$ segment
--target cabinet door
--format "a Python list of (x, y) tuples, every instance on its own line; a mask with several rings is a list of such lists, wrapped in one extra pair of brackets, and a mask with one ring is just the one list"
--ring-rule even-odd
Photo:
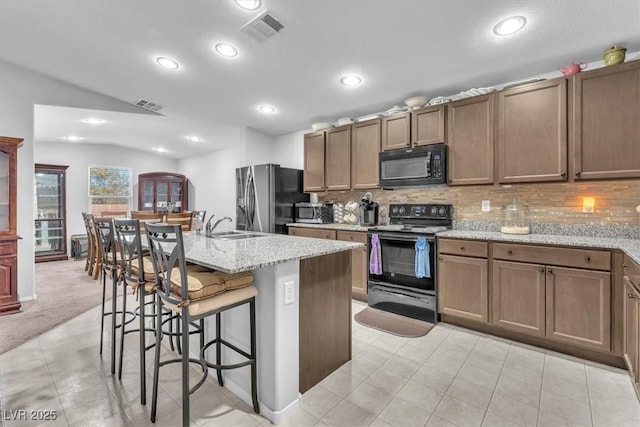
[(611, 284), (610, 273), (594, 271), (554, 267), (546, 267), (546, 336), (556, 340), (605, 351), (610, 351), (611, 293)]
[(640, 157), (638, 150), (640, 143), (640, 60), (576, 74), (572, 79), (572, 114), (571, 121), (574, 150), (573, 157), (574, 162), (573, 173), (575, 179), (635, 178), (640, 176)]
[(179, 213), (183, 211), (183, 198), (182, 192), (183, 182), (181, 181), (170, 181), (170, 201), (172, 205), (172, 213)]
[(343, 126), (338, 128), (326, 131), (326, 143), (325, 182), (327, 190), (346, 190), (350, 189), (351, 185), (350, 179), (351, 175), (351, 126)]
[(623, 351), (626, 366), (635, 382), (639, 382), (640, 373), (638, 372), (639, 362), (639, 347), (640, 321), (639, 314), (640, 296), (630, 281), (626, 277), (624, 280), (625, 285), (624, 290), (624, 332)]
[(494, 180), (494, 103), (495, 95), (480, 96), (454, 102), (447, 106), (448, 134), (448, 184), (455, 185), (492, 184)]
[(351, 189), (370, 189), (379, 187), (379, 156), (381, 144), (381, 119), (372, 120), (352, 125), (351, 152)]
[(411, 141), (413, 146), (417, 146), (441, 143), (446, 143), (446, 109), (445, 105), (439, 105), (411, 112)]
[(304, 191), (307, 192), (321, 191), (325, 189), (325, 136), (324, 132), (317, 132), (304, 135)]
[(411, 137), (410, 130), (411, 122), (410, 113), (403, 113), (382, 118), (382, 134), (381, 138), (382, 144), (382, 150), (385, 151), (410, 147), (411, 143)]
[(488, 260), (482, 259), (445, 255), (439, 255), (438, 260), (438, 304), (440, 313), (468, 319), (484, 323), (488, 323)]
[(365, 244), (364, 247), (352, 250), (352, 296), (357, 299), (367, 301), (368, 275), (367, 240), (367, 234), (363, 232), (355, 232), (337, 231), (337, 240), (352, 242), (359, 242)]
[(10, 171), (10, 153), (0, 150), (0, 231), (8, 232), (10, 228)]
[[(21, 304), (18, 302), (17, 287), (17, 260), (16, 256), (0, 256), (0, 315), (12, 313), (20, 311)], [(15, 243), (11, 241), (11, 245), (15, 245)], [(13, 251), (15, 251), (15, 246), (13, 246)]]
[(492, 277), (493, 311), (492, 324), (498, 326), (518, 332), (536, 336), (545, 336), (545, 269), (542, 265), (500, 261), (492, 261)]
[(558, 181), (567, 180), (567, 87), (566, 78), (562, 78), (526, 85), (505, 90), (498, 93), (498, 165), (499, 183)]
[(138, 210), (153, 211), (155, 206), (154, 180), (139, 180), (139, 195)]
[(168, 204), (170, 200), (170, 180), (156, 180), (155, 185), (155, 212), (165, 213), (167, 212)]

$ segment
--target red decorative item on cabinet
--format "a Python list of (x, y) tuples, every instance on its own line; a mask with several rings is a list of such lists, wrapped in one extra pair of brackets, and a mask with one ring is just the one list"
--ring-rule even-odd
[(0, 136), (0, 315), (9, 314), (19, 312), (21, 306), (18, 301), (17, 288), (17, 242), (20, 238), (17, 234), (16, 220), (17, 188), (17, 149), (22, 143), (23, 139)]

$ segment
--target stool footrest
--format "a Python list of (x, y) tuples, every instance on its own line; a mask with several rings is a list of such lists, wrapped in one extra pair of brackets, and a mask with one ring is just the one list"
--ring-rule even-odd
[[(189, 394), (193, 394), (196, 391), (203, 385), (206, 380), (208, 376), (208, 370), (206, 364), (203, 360), (192, 358), (188, 358), (189, 362), (198, 364), (203, 370), (203, 375), (201, 379), (190, 389)], [(174, 363), (182, 363), (183, 360), (181, 358), (172, 359), (163, 361), (161, 361), (158, 365), (159, 368), (166, 365)]]
[[(207, 366), (216, 369), (233, 369), (239, 367), (246, 366), (254, 363), (255, 359), (251, 355), (232, 344), (222, 339), (217, 338), (212, 340), (202, 347), (200, 353), (200, 357), (204, 362)], [(217, 365), (207, 361), (204, 354), (207, 349), (212, 345), (217, 343), (217, 341), (229, 348), (248, 359), (250, 360), (232, 365)]]

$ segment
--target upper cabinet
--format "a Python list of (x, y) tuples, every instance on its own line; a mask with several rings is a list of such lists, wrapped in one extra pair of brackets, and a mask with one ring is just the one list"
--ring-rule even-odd
[(454, 185), (493, 184), (494, 180), (494, 112), (495, 94), (469, 98), (453, 102), (448, 105), (448, 142), (449, 147), (448, 156), (448, 184)]
[(319, 131), (304, 135), (304, 192), (312, 192), (323, 191), (325, 188), (325, 131)]
[(387, 116), (382, 119), (382, 133), (381, 137), (382, 149), (384, 151), (411, 147), (411, 113), (407, 112), (407, 113), (398, 114)]
[(640, 177), (640, 61), (631, 62), (580, 73), (572, 77), (570, 95), (570, 133), (573, 151), (572, 175), (575, 180), (587, 179), (630, 178)]
[(498, 164), (498, 183), (561, 181), (567, 179), (567, 80), (564, 77), (516, 87), (498, 92), (497, 152)]
[(180, 174), (164, 172), (156, 172), (152, 173), (138, 174), (138, 210), (151, 211), (158, 213), (165, 213), (169, 212), (178, 213), (188, 210), (188, 181), (186, 176)]
[(351, 148), (351, 189), (370, 189), (379, 187), (379, 154), (381, 147), (381, 119), (374, 119), (352, 125)]
[(351, 186), (350, 178), (351, 160), (351, 126), (347, 125), (326, 131), (326, 147), (325, 182), (327, 190), (348, 190)]
[(411, 112), (411, 142), (412, 146), (419, 146), (446, 142), (446, 109), (445, 105), (438, 105), (425, 108)]

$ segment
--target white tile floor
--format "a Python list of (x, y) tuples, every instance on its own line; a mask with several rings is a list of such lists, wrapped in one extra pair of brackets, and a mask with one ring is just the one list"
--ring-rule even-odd
[[(301, 407), (282, 425), (289, 426), (566, 426), (640, 426), (640, 407), (625, 371), (468, 331), (445, 324), (439, 324), (425, 337), (410, 339), (398, 337), (365, 327), (353, 322), (353, 359), (304, 395)], [(45, 426), (124, 426), (149, 424), (150, 399), (146, 407), (139, 405), (137, 335), (129, 335), (126, 342), (125, 373), (121, 382), (111, 376), (107, 346), (103, 360), (98, 357), (99, 309), (94, 309), (3, 355), (0, 359), (4, 410), (26, 409), (57, 410), (57, 421), (40, 423)], [(211, 379), (191, 397), (192, 426), (243, 426), (268, 425), (269, 421), (254, 414), (249, 406)], [(180, 370), (176, 365), (164, 369), (161, 385), (159, 427), (180, 425)], [(36, 421), (18, 422), (4, 420), (6, 427), (39, 425)], [(353, 302), (354, 314), (366, 306), (358, 302)]]

